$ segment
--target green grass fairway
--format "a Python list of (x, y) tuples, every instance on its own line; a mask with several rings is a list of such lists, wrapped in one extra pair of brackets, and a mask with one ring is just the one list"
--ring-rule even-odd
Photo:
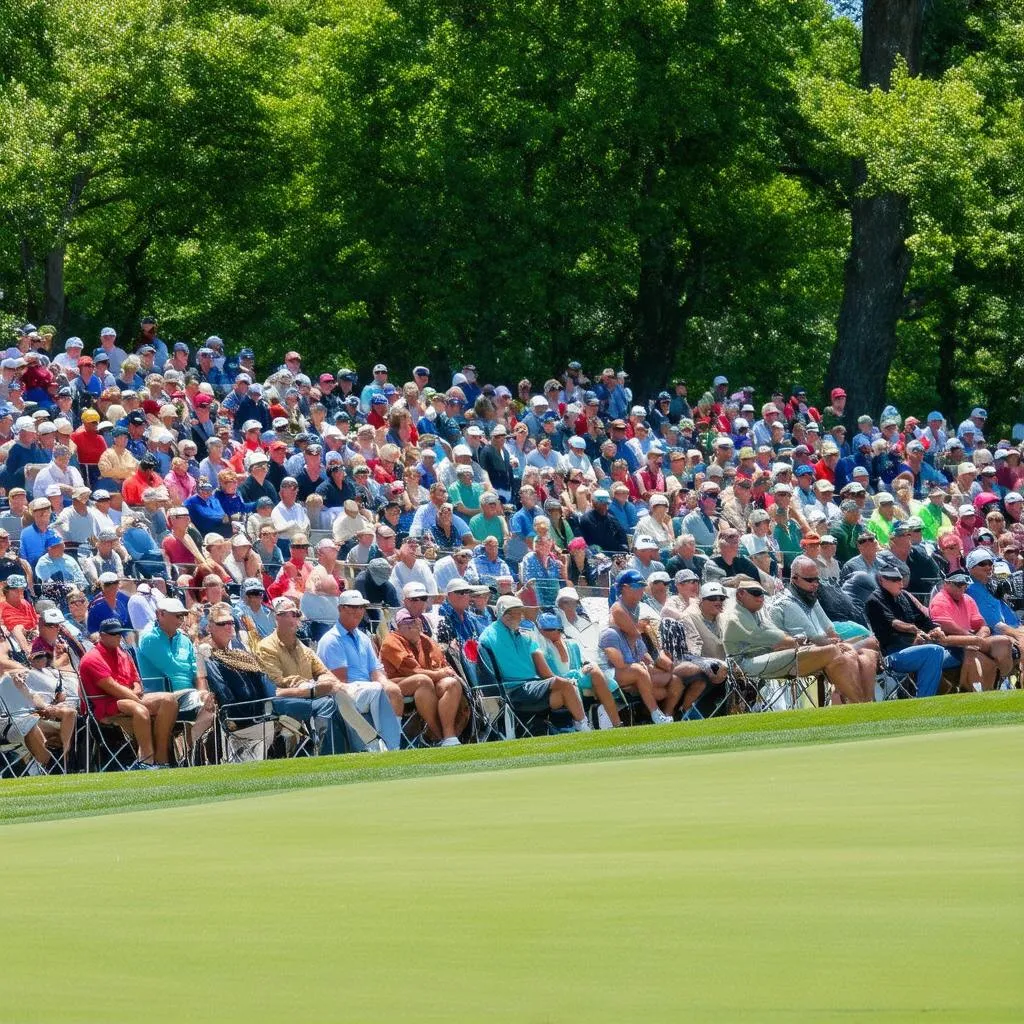
[(1024, 725), (838, 743), (602, 761), (309, 788), (244, 799), (18, 825), (0, 830), (5, 867), (0, 1019), (13, 1022), (304, 1021), (431, 1020), (481, 1022), (928, 1020), (986, 1022), (1020, 1019), (1024, 998), (1024, 879)]

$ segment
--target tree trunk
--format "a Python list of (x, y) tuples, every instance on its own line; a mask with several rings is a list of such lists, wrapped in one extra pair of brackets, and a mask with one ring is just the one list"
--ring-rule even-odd
[[(826, 378), (826, 391), (841, 385), (847, 392), (847, 427), (852, 431), (856, 426), (856, 417), (866, 411), (876, 417), (884, 405), (887, 377), (896, 348), (897, 324), (904, 305), (904, 291), (912, 261), (905, 243), (911, 224), (908, 198), (891, 194), (859, 196), (853, 200), (851, 247), (845, 269), (844, 292), (837, 325), (837, 336)], [(888, 90), (896, 60), (903, 57), (912, 75), (919, 70), (925, 0), (868, 0), (864, 5), (861, 62), (861, 86), (866, 89), (877, 86)], [(866, 180), (866, 169), (862, 162), (854, 162), (854, 186), (860, 192)]]
[(41, 322), (55, 326), (60, 334), (66, 326), (65, 321), (66, 304), (65, 281), (65, 250), (63, 246), (53, 247), (47, 254), (44, 269), (44, 289)]

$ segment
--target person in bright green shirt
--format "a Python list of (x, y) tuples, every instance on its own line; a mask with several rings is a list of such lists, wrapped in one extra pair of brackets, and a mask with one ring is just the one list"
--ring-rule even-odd
[(876, 509), (867, 523), (867, 527), (876, 537), (881, 547), (888, 545), (893, 524), (896, 520), (896, 509), (894, 496), (886, 492), (879, 492), (876, 498)]
[(922, 536), (925, 541), (937, 542), (939, 535), (943, 533), (950, 532), (954, 527), (951, 519), (945, 510), (944, 505), (949, 496), (947, 491), (940, 485), (934, 485), (928, 493), (928, 499), (916, 513), (922, 522)]

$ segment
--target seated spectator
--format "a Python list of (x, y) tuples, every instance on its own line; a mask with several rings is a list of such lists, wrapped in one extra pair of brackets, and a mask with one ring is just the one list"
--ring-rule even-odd
[(696, 674), (680, 664), (675, 666), (667, 655), (659, 652), (657, 659), (649, 649), (639, 624), (639, 608), (646, 585), (642, 577), (630, 569), (617, 576), (615, 587), (617, 598), (611, 606), (608, 626), (601, 632), (599, 665), (610, 680), (614, 680), (621, 689), (637, 693), (656, 724), (664, 724), (673, 720), (674, 713), (682, 698), (686, 685), (695, 681)]
[(521, 565), (521, 582), (524, 587), (531, 587), (536, 595), (537, 604), (543, 608), (552, 608), (558, 591), (566, 577), (566, 567), (557, 554), (550, 536), (542, 537), (538, 536), (534, 543), (534, 549), (526, 554)]
[(432, 735), (445, 747), (459, 745), (458, 735), (460, 722), (463, 728), (468, 718), (468, 709), (459, 679), (449, 666), (439, 645), (422, 631), (422, 617), (403, 607), (394, 618), (392, 630), (385, 638), (381, 646), (380, 659), (390, 680), (398, 685), (404, 698), (412, 697), (415, 707)]
[(531, 634), (520, 630), (526, 606), (516, 597), (507, 595), (498, 599), (496, 610), (496, 621), (487, 627), (480, 636), (479, 645), (489, 656), (512, 703), (517, 706), (535, 706), (542, 703), (553, 710), (564, 708), (571, 714), (575, 731), (589, 731), (591, 727), (585, 715), (580, 695), (575, 683), (567, 677), (557, 676), (546, 662), (536, 639)]
[(438, 608), (439, 621), (437, 642), (444, 644), (454, 641), (461, 645), (478, 638), (482, 631), (476, 619), (469, 614), (471, 596), (479, 589), (488, 590), (488, 588), (479, 588), (462, 577), (456, 576), (449, 580), (445, 588), (446, 598)]
[(982, 617), (994, 636), (1004, 636), (1009, 638), (1019, 650), (1024, 646), (1024, 628), (1016, 615), (1006, 602), (996, 597), (992, 589), (995, 558), (989, 548), (975, 548), (967, 557), (967, 568), (972, 580), (967, 590), (967, 595), (973, 599)]
[(872, 630), (880, 645), (884, 657), (882, 671), (914, 674), (917, 697), (935, 696), (940, 690), (943, 670), (959, 668), (958, 659), (942, 645), (945, 638), (943, 630), (932, 621), (923, 608), (905, 589), (905, 578), (897, 563), (884, 562), (876, 569), (877, 589), (865, 602), (865, 612)]
[(771, 605), (767, 613), (773, 624), (786, 633), (820, 648), (835, 647), (838, 656), (824, 666), (824, 670), (845, 701), (851, 703), (874, 701), (874, 686), (878, 667), (877, 648), (873, 641), (861, 647), (845, 643), (817, 600), (821, 581), (819, 564), (807, 555), (798, 557), (793, 563), (790, 584)]
[(40, 727), (46, 737), (52, 730), (60, 744), (61, 752), (60, 764), (63, 771), (69, 770), (71, 752), (74, 741), (80, 704), (78, 673), (71, 669), (66, 649), (66, 642), (60, 634), (63, 616), (56, 608), (48, 608), (40, 615), (40, 634), (34, 639), (29, 658), (31, 669), (25, 676), (24, 682), (40, 720)]
[[(260, 715), (263, 700), (269, 700), (274, 713), (301, 721), (314, 722), (324, 738), (320, 753), (341, 753), (351, 748), (345, 737), (345, 728), (331, 683), (319, 687), (312, 680), (301, 694), (293, 696), (280, 695), (285, 688), (277, 689), (267, 676), (259, 656), (246, 649), (237, 638), (235, 620), (228, 605), (218, 604), (211, 609), (210, 628), (210, 654), (204, 661), (210, 687), (224, 706), (231, 705), (231, 717), (240, 717), (244, 703), (252, 702), (252, 714)], [(365, 726), (359, 713), (353, 711), (353, 717)], [(356, 734), (356, 749), (364, 745)], [(324, 689), (324, 693), (317, 695), (317, 689)]]
[(537, 625), (541, 637), (540, 648), (546, 663), (559, 675), (572, 680), (583, 695), (588, 695), (600, 702), (597, 714), (600, 728), (605, 729), (623, 726), (613, 692), (618, 690), (617, 684), (610, 684), (595, 661), (584, 661), (579, 645), (573, 640), (566, 637), (564, 624), (561, 616), (555, 612), (543, 612), (538, 616)]
[(180, 628), (188, 613), (183, 604), (175, 598), (162, 597), (157, 603), (156, 621), (140, 635), (137, 648), (139, 672), (145, 689), (157, 691), (168, 690), (173, 694), (178, 706), (178, 720), (193, 723), (192, 742), (197, 744), (213, 724), (215, 716), (215, 701), (208, 687), (203, 667), (200, 662), (193, 642)]
[(421, 555), (419, 540), (408, 536), (403, 542), (399, 550), (390, 575), (390, 581), (396, 590), (401, 591), (407, 584), (415, 582), (421, 585), (428, 596), (437, 597), (437, 584), (429, 564)]
[[(78, 561), (66, 553), (64, 536), (54, 532), (49, 535), (47, 553), (40, 558), (36, 565), (35, 574), (36, 580), (42, 584), (52, 580), (81, 588), (87, 588), (87, 577)], [(113, 544), (106, 545), (112, 549)], [(87, 564), (92, 560), (86, 559)]]
[(586, 662), (600, 664), (601, 653), (600, 648), (600, 638), (602, 626), (588, 615), (577, 590), (570, 585), (560, 589), (556, 597), (555, 609), (561, 619), (565, 636), (579, 646), (582, 659)]
[(246, 634), (249, 648), (254, 649), (259, 640), (273, 632), (276, 624), (272, 613), (264, 602), (265, 588), (261, 579), (257, 577), (251, 577), (243, 580), (240, 589), (240, 596), (231, 604), (232, 612)]
[(137, 747), (138, 757), (131, 768), (170, 767), (170, 737), (178, 716), (178, 701), (172, 692), (145, 692), (133, 659), (121, 646), (122, 636), (130, 631), (117, 619), (109, 618), (97, 624), (98, 643), (82, 657), (78, 667), (83, 694), (91, 703), (93, 713), (99, 722), (107, 722), (119, 716), (128, 717)]
[(599, 568), (591, 554), (583, 537), (574, 537), (569, 543), (565, 562), (566, 566), (566, 579), (571, 584), (580, 584), (592, 587), (597, 586), (600, 573)]
[(700, 588), (700, 580), (696, 573), (688, 569), (680, 569), (672, 579), (673, 592), (669, 595), (661, 612), (661, 618), (682, 620), (696, 605)]
[(149, 583), (142, 582), (137, 585), (134, 593), (128, 599), (128, 612), (131, 628), (138, 634), (154, 623), (156, 619), (157, 595)]
[(857, 669), (850, 647), (832, 642), (815, 644), (788, 633), (774, 624), (764, 607), (766, 592), (759, 582), (746, 577), (737, 581), (735, 605), (728, 612), (722, 631), (726, 648), (745, 674), (770, 679), (813, 675), (831, 668), (835, 677), (829, 677), (841, 692), (857, 693)]
[(244, 579), (262, 573), (262, 563), (259, 557), (253, 550), (251, 542), (245, 532), (237, 533), (231, 538), (230, 553), (224, 558), (223, 567), (229, 575), (233, 583), (240, 584)]
[(715, 580), (730, 586), (726, 581), (740, 576), (760, 581), (760, 570), (744, 555), (740, 553), (740, 532), (730, 526), (724, 526), (718, 534), (718, 551), (705, 565), (703, 578), (706, 583)]
[(44, 497), (33, 500), (29, 506), (32, 522), (22, 529), (19, 540), (19, 554), (34, 569), (37, 562), (44, 555), (55, 532), (50, 528), (52, 508), (48, 499)]
[(104, 528), (96, 536), (96, 553), (81, 559), (79, 574), (85, 573), (81, 581), (75, 580), (81, 588), (94, 591), (98, 589), (99, 577), (104, 573), (112, 573), (120, 579), (125, 575), (124, 564), (116, 548), (118, 540), (117, 532)]
[(498, 542), (493, 536), (487, 538), (477, 549), (474, 558), (473, 566), (481, 583), (487, 583), (502, 578), (513, 579), (511, 567), (500, 557)]
[(509, 527), (504, 518), (500, 498), (495, 492), (485, 492), (480, 499), (480, 512), (469, 521), (470, 530), (474, 539), (482, 543), (486, 542), (488, 538), (493, 538), (499, 548), (503, 548), (509, 537)]
[(580, 517), (580, 534), (589, 546), (608, 552), (616, 553), (627, 550), (627, 536), (618, 519), (611, 515), (609, 509), (611, 497), (607, 490), (599, 489), (593, 494), (593, 507)]
[(963, 658), (976, 659), (978, 663), (971, 674), (980, 678), (982, 689), (993, 689), (998, 674), (1005, 678), (1014, 671), (1013, 643), (1009, 636), (993, 636), (973, 599), (967, 592), (972, 578), (965, 570), (953, 571), (946, 577), (941, 588), (934, 594), (929, 604), (929, 616), (943, 631), (947, 638), (964, 637)]
[(25, 596), (27, 582), (24, 576), (13, 574), (4, 582), (4, 599), (0, 606), (0, 621), (12, 640), (26, 657), (29, 653), (38, 627), (38, 617), (35, 609)]
[(439, 593), (445, 593), (449, 582), (457, 578), (463, 579), (468, 583), (475, 586), (479, 581), (477, 573), (472, 563), (473, 555), (472, 548), (467, 547), (458, 549), (451, 554), (438, 559), (433, 565), (433, 572)]
[(646, 580), (653, 572), (665, 572), (665, 566), (658, 558), (659, 550), (657, 542), (648, 537), (642, 537), (636, 540), (634, 547), (634, 552), (626, 562), (626, 568), (635, 571)]
[(708, 560), (706, 556), (697, 552), (696, 540), (691, 533), (681, 533), (677, 537), (673, 546), (672, 553), (665, 564), (665, 571), (674, 577), (682, 570), (688, 570), (694, 573), (698, 579), (702, 578), (704, 566)]
[(130, 619), (128, 615), (128, 596), (120, 591), (120, 578), (111, 573), (104, 573), (98, 578), (99, 592), (90, 603), (88, 614), (88, 627), (90, 634), (97, 632), (100, 623), (109, 618), (116, 618), (126, 627), (131, 628)]
[(276, 577), (267, 589), (268, 595), (272, 598), (286, 595), (298, 602), (306, 586), (314, 565), (306, 560), (310, 544), (305, 533), (294, 533), (291, 540), (289, 556), (282, 566)]
[(404, 703), (400, 688), (387, 678), (380, 660), (368, 635), (360, 628), (368, 602), (355, 588), (340, 595), (338, 606), (338, 621), (319, 641), (317, 647), (317, 663), (331, 673), (362, 714), (369, 716), (387, 749), (394, 750), (399, 748), (401, 740), (400, 718)]

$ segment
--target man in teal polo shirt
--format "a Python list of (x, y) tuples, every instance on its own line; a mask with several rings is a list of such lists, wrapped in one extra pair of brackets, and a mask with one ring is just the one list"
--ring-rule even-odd
[(499, 677), (506, 688), (513, 705), (533, 709), (546, 703), (553, 710), (565, 707), (572, 716), (575, 730), (588, 731), (592, 728), (585, 715), (580, 695), (576, 685), (571, 679), (555, 675), (547, 664), (533, 633), (520, 632), (525, 606), (519, 598), (507, 594), (498, 599), (496, 606), (497, 619), (482, 632), (478, 644), (487, 651), (494, 665), (499, 667)]
[(192, 641), (178, 628), (188, 612), (178, 599), (165, 597), (158, 602), (155, 621), (141, 634), (138, 645), (138, 661), (144, 689), (149, 692), (164, 690), (171, 690), (178, 700), (179, 712), (178, 721), (193, 722), (192, 741), (197, 742), (213, 724), (215, 713), (215, 700), (208, 687), (205, 674)]

